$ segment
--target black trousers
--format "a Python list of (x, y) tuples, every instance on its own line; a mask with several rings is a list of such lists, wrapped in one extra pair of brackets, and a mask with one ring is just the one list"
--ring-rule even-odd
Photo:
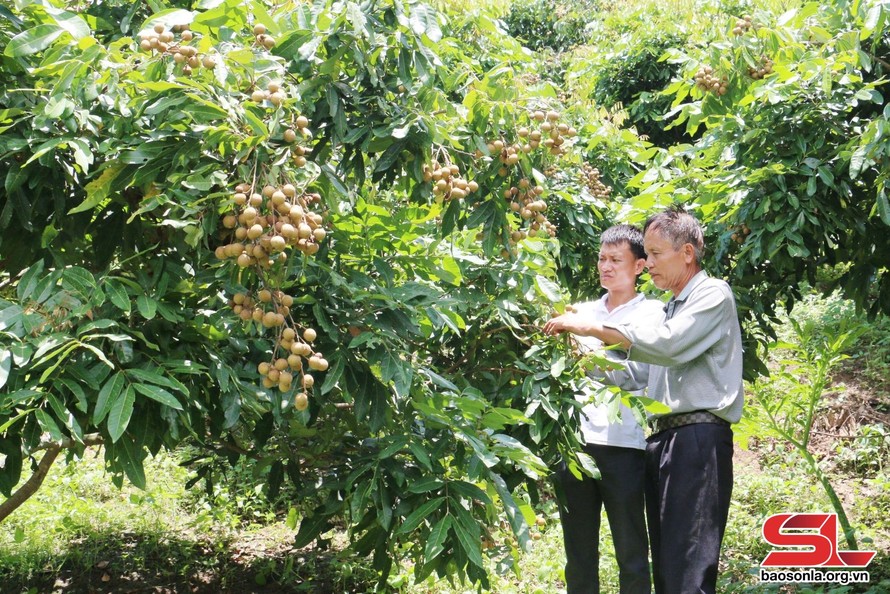
[(699, 423), (666, 430), (649, 437), (646, 452), (646, 504), (653, 565), (653, 578), (656, 594), (715, 594), (721, 543), (727, 523), (733, 480), (732, 457), (732, 429), (725, 425)]
[[(566, 553), (565, 574), (568, 594), (596, 594), (600, 593), (599, 572), (599, 539), (601, 511), (604, 506), (607, 515), (619, 569), (619, 587), (621, 594), (649, 594), (651, 590), (644, 507), (644, 486), (645, 456), (643, 450), (601, 445), (586, 445), (585, 452), (593, 457), (601, 474), (601, 480), (584, 476), (579, 480), (562, 464), (557, 476), (563, 492), (564, 502), (559, 506)], [(614, 593), (614, 587), (606, 590)]]

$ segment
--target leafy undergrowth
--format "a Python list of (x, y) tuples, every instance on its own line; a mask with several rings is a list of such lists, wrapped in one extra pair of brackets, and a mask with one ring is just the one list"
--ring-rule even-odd
[[(245, 469), (233, 468), (225, 485), (217, 483), (211, 491), (184, 487), (191, 475), (180, 463), (189, 453), (165, 454), (148, 461), (146, 492), (127, 485), (117, 490), (104, 470), (101, 449), (91, 447), (83, 458), (55, 464), (42, 488), (0, 526), (0, 591), (15, 593), (250, 593), (354, 593), (374, 591), (378, 580), (369, 560), (352, 558), (345, 552), (349, 536), (340, 529), (326, 534), (322, 547), (293, 548), (295, 530), (287, 526), (287, 501), (267, 502), (262, 485)], [(820, 485), (808, 474), (800, 454), (778, 440), (752, 437), (749, 449), (736, 448), (733, 501), (725, 541), (718, 591), (722, 593), (890, 593), (890, 388), (882, 372), (890, 359), (887, 318), (871, 322), (854, 317), (844, 302), (830, 299), (808, 302), (794, 313), (799, 320), (814, 319), (817, 327), (834, 333), (830, 324), (842, 320), (869, 326), (849, 358), (835, 373), (832, 387), (820, 403), (811, 451), (830, 477), (855, 529), (860, 548), (879, 552), (869, 568), (871, 583), (857, 586), (769, 586), (759, 583), (755, 570), (770, 548), (760, 535), (765, 518), (779, 512), (831, 512), (831, 505)], [(516, 559), (504, 544), (513, 538), (506, 530), (489, 526), (494, 542), (487, 550), (492, 593), (557, 594), (564, 592), (562, 538), (554, 500), (545, 495), (536, 510), (540, 522), (531, 528), (531, 551)], [(382, 586), (389, 593), (452, 594), (476, 592), (474, 585), (431, 579), (415, 584), (411, 567), (403, 564)], [(600, 537), (603, 592), (617, 592), (617, 570), (606, 525)]]
[[(186, 592), (353, 593), (374, 591), (377, 578), (368, 561), (351, 559), (342, 552), (347, 543), (344, 532), (331, 531), (326, 549), (313, 547), (297, 550), (291, 546), (295, 533), (264, 499), (259, 488), (241, 482), (240, 487), (206, 493), (185, 490), (186, 472), (171, 455), (152, 460), (148, 491), (114, 487), (103, 473), (100, 454), (90, 450), (84, 459), (54, 467), (43, 488), (0, 527), (0, 579), (4, 592), (61, 593)], [(821, 490), (801, 468), (800, 461), (776, 444), (761, 443), (756, 450), (737, 450), (735, 488), (720, 580), (720, 592), (890, 592), (890, 473), (845, 474), (843, 494), (862, 546), (880, 552), (870, 567), (871, 584), (843, 589), (769, 588), (759, 583), (752, 571), (769, 550), (759, 533), (764, 517), (782, 511), (828, 511), (830, 507)], [(520, 558), (511, 557), (502, 543), (511, 536), (495, 531), (495, 545), (488, 550), (493, 593), (554, 594), (564, 592), (561, 532), (553, 499), (545, 499), (537, 510), (543, 525), (532, 527), (532, 550)], [(442, 580), (414, 583), (410, 566), (405, 566), (387, 581), (385, 591), (425, 594), (452, 594), (476, 592), (475, 586)], [(600, 539), (603, 556), (602, 577), (605, 592), (616, 591), (617, 573), (606, 526)]]

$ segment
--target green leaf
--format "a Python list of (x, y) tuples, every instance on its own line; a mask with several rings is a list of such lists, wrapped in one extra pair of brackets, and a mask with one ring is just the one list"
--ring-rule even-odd
[(413, 493), (422, 493), (435, 490), (440, 488), (445, 484), (439, 477), (427, 475), (412, 483), (408, 489), (408, 492)]
[(99, 305), (104, 301), (104, 295), (100, 292), (93, 276), (90, 272), (83, 268), (75, 266), (70, 268), (66, 268), (63, 272), (61, 280), (61, 284), (65, 289), (74, 294), (85, 303), (89, 301)]
[(32, 400), (36, 396), (40, 396), (42, 399), (43, 392), (32, 389), (23, 389), (7, 394), (0, 394), (0, 407), (4, 408), (8, 408), (24, 402)]
[(61, 348), (48, 355), (44, 361), (48, 361), (54, 358), (56, 359), (48, 368), (44, 370), (38, 382), (40, 384), (45, 383), (49, 377), (53, 374), (58, 367), (63, 364), (71, 353), (82, 344), (78, 341), (72, 341)]
[[(147, 382), (169, 388), (173, 390), (176, 390), (188, 396), (188, 388), (180, 382), (172, 378), (162, 375), (156, 371), (139, 368), (131, 368), (127, 370), (127, 374), (136, 378), (143, 382)], [(159, 371), (161, 368), (153, 368)]]
[(11, 57), (22, 57), (37, 53), (49, 47), (64, 31), (64, 29), (54, 24), (42, 24), (19, 34), (12, 38), (5, 49), (5, 55)]
[(39, 275), (44, 271), (44, 264), (42, 259), (34, 263), (21, 277), (16, 288), (16, 295), (20, 301), (32, 300), (34, 291), (40, 280)]
[(0, 434), (4, 434), (13, 424), (19, 420), (24, 418), (32, 412), (36, 411), (36, 408), (30, 408), (21, 412), (16, 416), (10, 419), (6, 422), (0, 426)]
[(148, 384), (137, 383), (133, 385), (136, 391), (160, 403), (170, 407), (176, 410), (182, 410), (183, 408), (177, 399), (169, 392), (160, 387)]
[(330, 165), (327, 163), (321, 166), (321, 170), (329, 181), (334, 189), (344, 197), (347, 197), (351, 194), (345, 185)]
[(13, 359), (13, 364), (17, 366), (22, 367), (28, 363), (34, 351), (33, 346), (27, 343), (18, 343), (10, 346), (9, 349)]
[(426, 563), (434, 559), (445, 550), (444, 544), (448, 532), (451, 527), (453, 521), (451, 515), (445, 515), (442, 519), (435, 523), (431, 530), (424, 547), (424, 554)]
[(151, 17), (144, 22), (141, 30), (149, 30), (153, 29), (155, 25), (159, 24), (163, 25), (167, 28), (171, 28), (180, 25), (189, 25), (195, 20), (195, 13), (184, 9), (173, 8), (155, 12)]
[(93, 424), (97, 425), (101, 423), (110, 409), (112, 403), (116, 401), (124, 387), (126, 379), (123, 373), (114, 373), (106, 382), (100, 391), (98, 396), (92, 418)]
[(117, 398), (111, 402), (107, 424), (112, 443), (116, 443), (123, 434), (127, 427), (131, 419), (135, 400), (135, 393), (132, 386), (128, 385), (125, 389), (118, 393)]
[(111, 362), (101, 350), (90, 344), (81, 342), (80, 341), (79, 346), (83, 348), (91, 351), (101, 361), (110, 368), (114, 368), (114, 366)]
[(437, 21), (438, 12), (433, 8), (425, 4), (420, 4), (412, 6), (409, 22), (412, 29), (418, 35), (426, 34), (429, 39), (437, 44), (442, 38), (442, 31)]
[(525, 520), (522, 511), (512, 496), (503, 478), (495, 472), (491, 472), (490, 477), (500, 498), (502, 503), (513, 533), (518, 539), (520, 546), (524, 550), (528, 550), (531, 541), (529, 535), (528, 525)]
[(294, 540), (293, 546), (297, 548), (301, 548), (306, 546), (322, 533), (330, 529), (332, 525), (329, 516), (317, 512), (315, 515), (303, 519), (300, 523), (300, 529)]
[(408, 442), (408, 437), (403, 435), (391, 438), (393, 443), (390, 444), (378, 454), (378, 459), (386, 459), (404, 449)]
[(298, 513), (296, 507), (289, 507), (286, 522), (286, 526), (291, 530), (295, 530), (297, 526), (298, 520)]
[(23, 308), (18, 305), (12, 305), (4, 309), (0, 310), (0, 331), (4, 331), (9, 329), (13, 329), (21, 324), (25, 316)]
[(890, 226), (890, 203), (885, 189), (883, 186), (877, 194), (877, 210), (881, 219), (884, 223), (886, 225)]
[(44, 362), (43, 357), (52, 351), (56, 351), (50, 357), (55, 355), (73, 342), (72, 338), (68, 334), (57, 333), (48, 335), (40, 340), (37, 350), (34, 355), (34, 359), (39, 364)]
[(409, 533), (416, 529), (424, 519), (441, 506), (445, 502), (446, 497), (437, 497), (437, 498), (427, 501), (419, 507), (414, 510), (401, 524), (393, 535), (405, 534)]
[(395, 390), (398, 396), (403, 398), (408, 395), (412, 381), (413, 375), (413, 370), (409, 362), (403, 360), (395, 354), (390, 351), (386, 351), (381, 362), (381, 374), (384, 382), (388, 382), (393, 381)]
[(69, 215), (90, 210), (105, 202), (111, 194), (113, 185), (121, 173), (128, 168), (125, 164), (118, 162), (114, 162), (105, 168), (100, 176), (85, 185), (86, 197), (82, 203), (68, 211)]
[(36, 409), (35, 414), (42, 431), (49, 433), (50, 436), (53, 441), (60, 441), (64, 437), (58, 425), (52, 417), (47, 412), (42, 409)]
[(141, 295), (137, 297), (136, 302), (137, 308), (139, 312), (146, 320), (150, 320), (155, 317), (157, 310), (157, 302), (153, 299), (145, 295)]
[(55, 393), (49, 392), (46, 397), (56, 415), (68, 428), (77, 440), (83, 442), (83, 431), (75, 416), (67, 409), (60, 398), (55, 395)]
[(83, 389), (79, 384), (72, 380), (63, 378), (58, 381), (59, 383), (67, 387), (74, 395), (77, 400), (77, 409), (84, 413), (88, 412), (88, 403), (86, 395)]
[(72, 149), (75, 162), (84, 174), (88, 173), (90, 168), (94, 161), (93, 152), (88, 142), (82, 139), (75, 138), (69, 141), (69, 145)]
[(414, 440), (409, 443), (409, 448), (419, 464), (428, 471), (432, 473), (433, 469), (429, 453), (422, 444)]
[[(474, 524), (469, 525), (464, 521), (463, 516), (470, 516), (459, 503), (455, 507), (458, 511), (458, 521), (453, 523), (455, 533), (462, 548), (471, 562), (479, 568), (484, 568), (484, 563), (481, 552), (481, 542), (478, 532), (478, 527)], [(476, 534), (473, 534), (472, 528), (475, 528)]]
[(12, 366), (12, 354), (10, 350), (5, 349), (0, 351), (0, 389), (6, 384), (10, 374)]
[(89, 37), (91, 33), (90, 28), (86, 21), (76, 13), (60, 10), (48, 5), (44, 7), (46, 11), (55, 20), (56, 24), (66, 31), (76, 40)]
[(140, 449), (131, 439), (125, 439), (117, 443), (118, 447), (114, 449), (117, 454), (117, 460), (121, 465), (129, 480), (137, 487), (144, 490), (146, 487), (146, 479)]
[(560, 287), (554, 282), (547, 278), (540, 275), (536, 275), (535, 280), (535, 285), (538, 290), (538, 293), (545, 297), (552, 303), (557, 303), (563, 301), (563, 297)]
[(322, 385), (320, 391), (322, 395), (326, 394), (335, 387), (342, 376), (345, 369), (345, 357), (341, 356), (332, 357), (332, 364), (330, 368), (326, 373), (325, 380)]

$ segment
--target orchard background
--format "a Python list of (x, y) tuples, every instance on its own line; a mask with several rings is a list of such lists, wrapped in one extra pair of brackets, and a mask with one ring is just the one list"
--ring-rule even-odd
[[(664, 3), (539, 0), (470, 3), (234, 1), (63, 2), (18, 0), (0, 7), (0, 476), (1, 574), (24, 591), (112, 591), (162, 575), (162, 582), (246, 592), (239, 579), (285, 591), (423, 590), (554, 591), (560, 587), (559, 537), (549, 472), (563, 457), (579, 472), (596, 472), (578, 446), (576, 389), (596, 356), (579, 361), (566, 341), (543, 337), (538, 328), (553, 311), (598, 294), (595, 260), (599, 231), (617, 222), (641, 222), (654, 210), (679, 202), (694, 210), (706, 226), (707, 268), (733, 285), (746, 338), (748, 407), (735, 433), (753, 473), (742, 463), (721, 586), (726, 591), (765, 591), (750, 572), (766, 552), (758, 527), (769, 513), (815, 510), (839, 512), (847, 548), (879, 548), (869, 588), (886, 588), (888, 533), (890, 241), (890, 108), (885, 99), (890, 62), (890, 6), (881, 1)], [(177, 509), (160, 493), (177, 493), (209, 548), (162, 548), (163, 528), (145, 555), (127, 556), (79, 524), (78, 508), (95, 519), (87, 500), (128, 493), (124, 509)], [(282, 528), (287, 552), (237, 578), (222, 571), (234, 533), (255, 524)], [(79, 493), (55, 530), (64, 538), (41, 538), (55, 513), (37, 503), (49, 487), (51, 502)], [(116, 486), (101, 496), (74, 487), (87, 477)], [(643, 414), (658, 404), (613, 393)], [(309, 554), (339, 558), (339, 568), (305, 561)], [(152, 555), (177, 561), (151, 565)]]

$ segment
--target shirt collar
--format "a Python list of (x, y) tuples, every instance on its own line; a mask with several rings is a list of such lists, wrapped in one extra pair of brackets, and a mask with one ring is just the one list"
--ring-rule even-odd
[[(629, 301), (619, 306), (614, 309), (609, 313), (614, 313), (624, 308), (635, 304), (640, 301), (645, 299), (645, 295), (641, 293), (636, 293), (635, 297)], [(607, 306), (608, 292), (599, 299), (603, 308), (607, 310)]]
[(693, 276), (685, 286), (679, 295), (674, 296), (667, 302), (663, 308), (668, 318), (672, 317), (676, 304), (684, 302), (695, 287), (709, 277), (705, 270), (701, 270)]
[(700, 270), (697, 274), (693, 276), (683, 289), (680, 294), (673, 298), (673, 300), (680, 301), (685, 301), (696, 286), (708, 278), (708, 274), (704, 270)]

